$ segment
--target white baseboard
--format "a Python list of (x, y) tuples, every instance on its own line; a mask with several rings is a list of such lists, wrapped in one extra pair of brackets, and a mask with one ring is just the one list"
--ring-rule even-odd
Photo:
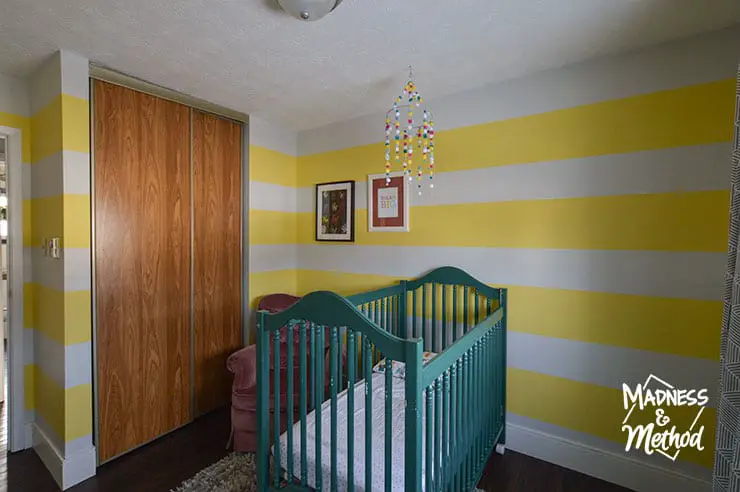
[(33, 447), (36, 452), (49, 471), (61, 490), (65, 490), (95, 475), (96, 471), (96, 455), (94, 445), (87, 449), (77, 451), (64, 458), (45, 433), (37, 425), (33, 424)]
[(26, 449), (33, 446), (33, 436), (35, 423), (31, 422), (26, 422), (24, 428), (24, 442), (25, 444), (24, 449)]
[(711, 490), (711, 483), (702, 479), (682, 474), (672, 470), (644, 462), (627, 455), (620, 455), (537, 430), (514, 424), (508, 424), (506, 434), (506, 448), (631, 489), (638, 492), (670, 491), (675, 492), (702, 492)]

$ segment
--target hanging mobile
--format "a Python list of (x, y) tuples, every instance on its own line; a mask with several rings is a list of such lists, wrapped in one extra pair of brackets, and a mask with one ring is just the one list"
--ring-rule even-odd
[[(434, 123), (432, 113), (426, 108), (415, 114), (414, 109), (419, 107), (423, 104), (423, 100), (414, 83), (412, 70), (409, 65), (409, 75), (408, 80), (403, 89), (403, 93), (395, 98), (392, 108), (386, 113), (385, 128), (385, 165), (386, 187), (391, 183), (391, 134), (395, 143), (394, 162), (401, 162), (403, 175), (408, 177), (409, 181), (413, 181), (412, 170), (414, 162), (415, 147), (420, 155), (417, 159), (417, 182), (418, 194), (422, 195), (422, 181), (424, 169), (428, 167), (429, 179), (429, 187), (434, 188), (433, 180), (434, 174)], [(406, 112), (406, 120), (403, 126), (401, 120), (401, 110)]]

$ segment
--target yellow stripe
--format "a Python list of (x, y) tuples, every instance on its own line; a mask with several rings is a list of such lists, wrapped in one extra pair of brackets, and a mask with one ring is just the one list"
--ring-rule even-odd
[(92, 388), (90, 384), (85, 384), (65, 389), (61, 387), (38, 366), (31, 366), (35, 368), (36, 394), (36, 410), (52, 428), (57, 435), (64, 441), (69, 441), (92, 434)]
[(35, 401), (36, 405), (35, 410), (54, 431), (58, 437), (64, 440), (65, 429), (64, 398), (64, 389), (61, 387), (38, 366), (35, 366)]
[(259, 146), (254, 145), (250, 145), (249, 150), (249, 167), (250, 181), (263, 182), (293, 187), (297, 187), (297, 158), (286, 154)]
[(250, 273), (249, 278), (249, 283), (250, 289), (249, 293), (250, 299), (250, 305), (252, 309), (256, 309), (258, 300), (265, 295), (276, 293), (283, 293), (295, 295), (297, 290), (296, 285), (297, 277), (296, 270), (289, 269), (287, 270), (281, 270)]
[(24, 408), (27, 410), (31, 410), (35, 409), (35, 394), (34, 390), (35, 386), (35, 377), (36, 365), (24, 365)]
[(79, 291), (70, 291), (64, 292), (64, 298), (65, 314), (64, 319), (65, 325), (64, 344), (69, 345), (91, 341), (92, 337), (92, 321), (91, 290), (81, 290)]
[[(297, 275), (296, 270), (288, 269), (290, 270), (281, 270), (249, 273), (249, 305), (251, 309), (256, 310), (259, 300), (266, 295), (276, 293), (283, 293), (296, 295), (297, 291), (296, 285), (297, 279)], [(252, 343), (253, 333), (250, 331), (247, 343)]]
[(24, 282), (23, 287), (23, 306), (24, 328), (36, 328), (34, 310), (35, 312), (35, 284), (30, 282)]
[[(582, 291), (503, 285), (509, 288), (509, 313), (508, 328), (513, 331), (530, 333), (544, 336), (687, 356), (718, 360), (722, 303), (718, 301), (689, 300)], [(389, 276), (356, 274), (332, 271), (297, 270), (297, 283), (299, 296), (315, 290), (332, 290), (344, 296), (391, 285), (402, 279)], [(458, 303), (458, 310), (462, 313), (462, 304)], [(418, 316), (422, 309), (418, 305)], [(469, 304), (469, 311), (475, 309)]]
[(91, 226), (91, 214), (90, 195), (66, 194), (63, 197), (64, 224), (63, 247), (68, 248), (90, 248), (91, 244), (90, 234)]
[(34, 328), (49, 338), (58, 342), (64, 345), (64, 293), (40, 284), (33, 284), (35, 307), (34, 311), (35, 324)]
[(45, 238), (56, 237), (63, 237), (63, 195), (54, 196), (34, 199), (30, 200), (32, 211), (33, 209), (32, 230), (32, 235), (31, 242), (26, 246), (41, 246)]
[(250, 245), (269, 244), (295, 244), (297, 241), (297, 220), (300, 214), (289, 212), (259, 210), (250, 210), (249, 214), (250, 240)]
[(64, 441), (70, 441), (93, 434), (92, 433), (93, 410), (92, 405), (92, 388), (91, 384), (84, 384), (65, 389), (65, 426)]
[(62, 141), (63, 137), (62, 126), (62, 110), (61, 95), (55, 98), (48, 104), (36, 113), (31, 119), (32, 134), (36, 136), (32, 141), (32, 158), (33, 162), (37, 162), (47, 156), (59, 151), (63, 148)]
[(89, 139), (90, 131), (90, 119), (89, 104), (88, 100), (72, 96), (63, 93), (61, 97), (63, 124), (63, 144), (62, 149), (88, 153), (90, 149), (90, 143)]
[(71, 150), (81, 152), (89, 152), (89, 105), (87, 100), (64, 94), (60, 94), (31, 118), (31, 126), (33, 134), (37, 137), (32, 140), (32, 159), (35, 163), (46, 157), (62, 150)]
[[(436, 170), (444, 172), (503, 165), (574, 158), (728, 141), (732, 139), (735, 98), (735, 78), (721, 81), (603, 102), (439, 132), (436, 137)], [(335, 151), (300, 157), (298, 181), (300, 187), (337, 179), (366, 180), (368, 174), (383, 173), (383, 142)]]
[[(526, 417), (597, 436), (626, 445), (626, 434), (621, 431), (622, 422), (626, 415), (621, 390), (594, 385), (518, 369), (509, 368), (507, 380), (507, 410)], [(712, 467), (715, 431), (715, 412), (707, 408), (702, 414), (697, 426), (705, 425), (702, 439), (703, 451), (697, 451), (693, 449), (683, 449), (679, 456), (680, 460), (690, 461), (706, 467)], [(697, 412), (695, 407), (670, 408), (666, 413), (681, 432), (690, 426)], [(634, 424), (655, 422), (655, 411), (648, 409), (641, 411), (637, 408), (629, 420)], [(633, 451), (637, 457), (643, 451)], [(670, 380), (670, 375), (660, 375)]]
[(27, 246), (41, 245), (45, 238), (62, 237), (62, 247), (67, 248), (89, 248), (91, 243), (90, 238), (90, 195), (66, 194), (34, 199), (30, 201), (30, 206), (33, 210), (32, 233), (30, 242)]
[(35, 328), (49, 338), (65, 345), (69, 345), (91, 341), (91, 294), (89, 290), (63, 292), (38, 284), (34, 284), (35, 294)]
[(4, 126), (19, 129), (21, 130), (22, 161), (25, 163), (31, 163), (31, 158), (32, 139), (31, 136), (31, 119), (27, 117), (8, 113), (0, 111), (0, 126)]
[[(729, 199), (729, 191), (706, 191), (704, 192), (653, 194), (520, 201), (413, 207), (410, 218), (411, 232), (402, 234), (368, 233), (367, 228), (367, 210), (356, 211), (355, 244), (364, 245), (498, 247), (505, 248), (602, 249), (617, 249), (725, 252), (727, 246)], [(300, 213), (298, 219), (299, 243), (313, 243), (315, 235), (314, 213)]]
[(509, 329), (550, 337), (562, 338), (672, 354), (718, 360), (722, 306), (721, 301), (711, 301), (665, 298), (596, 292), (509, 286)]

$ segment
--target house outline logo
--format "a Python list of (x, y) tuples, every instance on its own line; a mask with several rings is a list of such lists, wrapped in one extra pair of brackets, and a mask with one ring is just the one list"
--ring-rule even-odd
[[(675, 462), (683, 448), (692, 447), (702, 452), (704, 448), (701, 442), (704, 431), (704, 425), (697, 426), (700, 418), (708, 402), (707, 389), (680, 389), (651, 373), (644, 382), (631, 389), (627, 383), (622, 384), (624, 407), (627, 412), (622, 424), (622, 430), (627, 436), (625, 452), (642, 448), (643, 452), (650, 455), (656, 452)], [(696, 406), (698, 410), (688, 430), (678, 432), (669, 415), (671, 407)], [(636, 408), (643, 410), (653, 408), (655, 417), (653, 422), (646, 424), (630, 425), (629, 420)], [(649, 388), (651, 383), (660, 386), (656, 389)]]

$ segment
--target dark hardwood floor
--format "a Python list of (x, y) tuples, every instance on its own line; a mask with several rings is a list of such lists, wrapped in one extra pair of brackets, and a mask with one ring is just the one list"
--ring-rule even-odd
[[(225, 447), (229, 432), (230, 415), (228, 409), (221, 409), (204, 416), (189, 425), (131, 453), (102, 466), (96, 476), (68, 490), (72, 492), (167, 492), (202, 469), (215, 462), (227, 454)], [(493, 455), (487, 465), (479, 486), (482, 490), (500, 492), (626, 492), (626, 489), (508, 450), (504, 456)], [(4, 466), (0, 473), (7, 476), (7, 490), (11, 492), (58, 492), (58, 487), (32, 449), (7, 456), (7, 473)], [(4, 443), (5, 430), (3, 424), (2, 434)]]

